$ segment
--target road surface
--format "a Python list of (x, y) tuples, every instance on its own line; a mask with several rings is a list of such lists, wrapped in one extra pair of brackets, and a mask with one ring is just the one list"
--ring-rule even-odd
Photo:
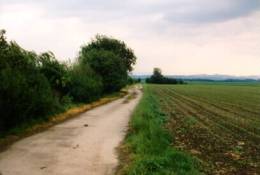
[(141, 91), (135, 87), (130, 93), (137, 92), (137, 96), (126, 103), (126, 97), (88, 111), (75, 118), (55, 126), (43, 132), (21, 140), (12, 145), (7, 151), (0, 153), (0, 174), (3, 175), (108, 175), (112, 174), (118, 162), (115, 149), (120, 143), (123, 140), (129, 119), (131, 114), (141, 97)]

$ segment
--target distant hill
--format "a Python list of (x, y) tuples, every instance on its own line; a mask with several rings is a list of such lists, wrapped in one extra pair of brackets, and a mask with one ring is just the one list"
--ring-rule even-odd
[[(196, 75), (168, 75), (165, 77), (180, 79), (194, 81), (260, 81), (260, 75), (258, 76), (233, 76), (229, 75), (215, 74), (211, 75), (205, 74), (198, 74)], [(134, 78), (146, 79), (147, 78), (151, 76), (152, 75), (133, 75)]]

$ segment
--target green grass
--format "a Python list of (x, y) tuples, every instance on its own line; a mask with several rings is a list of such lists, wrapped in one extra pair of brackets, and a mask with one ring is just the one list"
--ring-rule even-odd
[(198, 160), (187, 154), (183, 152), (179, 151), (175, 149), (171, 145), (173, 139), (169, 132), (165, 127), (168, 121), (168, 116), (161, 112), (157, 97), (153, 95), (152, 91), (150, 90), (149, 86), (145, 86), (143, 98), (135, 111), (131, 119), (129, 132), (125, 141), (123, 148), (128, 151), (122, 150), (121, 155), (124, 151), (126, 155), (120, 157), (128, 157), (125, 159), (121, 159), (121, 164), (120, 169), (118, 174), (137, 175), (193, 175), (200, 174), (199, 170), (199, 164)]

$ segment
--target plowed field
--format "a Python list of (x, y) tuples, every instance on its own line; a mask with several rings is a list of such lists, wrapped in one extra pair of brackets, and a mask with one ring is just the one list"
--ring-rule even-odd
[(172, 145), (197, 157), (201, 160), (204, 171), (208, 174), (246, 174), (260, 174), (260, 86), (256, 85), (241, 85), (223, 84), (201, 85), (189, 84), (187, 85), (149, 85), (150, 92), (158, 99), (161, 110), (169, 116), (169, 120), (167, 127), (173, 136)]

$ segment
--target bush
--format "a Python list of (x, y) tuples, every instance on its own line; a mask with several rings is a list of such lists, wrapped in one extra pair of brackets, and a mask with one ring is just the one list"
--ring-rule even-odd
[(101, 80), (101, 78), (93, 72), (90, 67), (86, 64), (82, 65), (74, 65), (71, 71), (70, 72), (70, 77), (71, 79), (69, 87), (69, 95), (72, 96), (73, 100), (76, 102), (89, 102), (94, 100), (100, 97), (102, 93), (102, 88), (103, 88)]
[(0, 75), (0, 111), (1, 115), (0, 120), (0, 133), (6, 132), (11, 128), (16, 127), (25, 122), (30, 120), (35, 119), (43, 118), (52, 113), (59, 110), (60, 108), (56, 98), (52, 94), (51, 88), (45, 76), (41, 74), (37, 67), (36, 55), (34, 53), (28, 52), (22, 49), (15, 43), (11, 43), (10, 45), (8, 44), (1, 48), (0, 55), (0, 68), (1, 66)]
[(97, 36), (89, 45), (82, 47), (78, 61), (72, 67), (59, 62), (51, 52), (47, 52), (39, 55), (33, 52), (26, 51), (14, 42), (7, 42), (4, 35), (6, 31), (0, 30), (0, 121), (0, 135), (8, 133), (10, 130), (35, 123), (40, 120), (47, 120), (48, 116), (64, 110), (72, 105), (70, 103), (84, 103), (93, 101), (105, 94), (119, 90), (127, 84), (128, 71), (130, 71), (136, 59), (131, 49), (126, 47), (124, 42), (103, 36)]
[(45, 53), (44, 53), (39, 56), (37, 61), (38, 61), (40, 71), (47, 79), (48, 80), (54, 94), (60, 99), (62, 99), (68, 92), (69, 91), (68, 84), (70, 80), (68, 68), (66, 64), (62, 64), (58, 62), (53, 53), (49, 52)]

